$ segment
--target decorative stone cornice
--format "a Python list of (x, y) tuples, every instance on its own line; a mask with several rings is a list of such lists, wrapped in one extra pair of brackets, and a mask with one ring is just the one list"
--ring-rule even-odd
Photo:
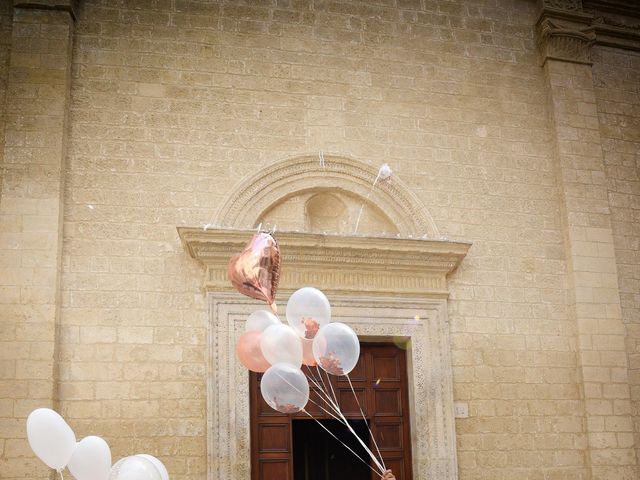
[(640, 7), (635, 0), (540, 0), (540, 12), (537, 23), (538, 43), (543, 65), (547, 59), (552, 59), (585, 64), (591, 64), (590, 51), (592, 45), (598, 45), (640, 51)]
[(13, 0), (13, 4), (14, 8), (47, 10), (58, 10), (67, 11), (71, 15), (72, 19), (76, 20), (76, 13), (78, 1), (79, 0)]
[[(335, 292), (345, 294), (353, 292), (372, 295), (390, 295), (399, 294), (418, 297), (444, 297), (448, 295), (445, 277), (458, 266), (470, 247), (469, 243), (429, 240), (378, 237), (323, 235), (303, 233), (277, 232), (276, 237), (281, 250), (283, 266), (279, 291), (291, 291), (306, 285), (312, 285), (328, 293)], [(227, 279), (227, 265), (230, 257), (241, 250), (255, 232), (247, 230), (187, 228), (178, 226), (178, 233), (190, 255), (206, 266), (205, 290), (219, 292), (234, 291)]]
[(631, 50), (640, 51), (640, 22), (633, 25), (626, 24), (619, 22), (614, 19), (604, 16), (599, 16), (594, 19), (593, 25), (598, 45)]

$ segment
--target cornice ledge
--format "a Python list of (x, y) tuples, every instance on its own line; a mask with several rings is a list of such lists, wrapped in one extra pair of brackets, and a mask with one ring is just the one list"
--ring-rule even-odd
[(595, 43), (598, 45), (636, 51), (640, 51), (640, 24), (631, 26), (616, 22), (615, 20), (600, 16), (594, 19), (593, 27), (596, 35), (596, 39)]
[(41, 10), (56, 10), (68, 12), (73, 20), (76, 21), (76, 13), (78, 5), (78, 0), (13, 0), (13, 7), (15, 8)]
[[(307, 285), (313, 285), (329, 292), (381, 294), (400, 294), (414, 296), (448, 297), (446, 276), (457, 268), (470, 247), (471, 243), (404, 238), (325, 235), (291, 232), (279, 232), (275, 235), (280, 246), (283, 265), (279, 289), (287, 291)], [(208, 291), (227, 291), (232, 290), (227, 279), (227, 264), (230, 257), (242, 249), (254, 231), (230, 229), (210, 229), (178, 227), (178, 233), (188, 254), (205, 266), (207, 270), (204, 288)]]
[(536, 24), (538, 32), (538, 42), (543, 66), (547, 59), (552, 59), (592, 65), (590, 58), (590, 49), (592, 45), (597, 45), (636, 51), (640, 51), (640, 5), (630, 0), (540, 0), (540, 9)]

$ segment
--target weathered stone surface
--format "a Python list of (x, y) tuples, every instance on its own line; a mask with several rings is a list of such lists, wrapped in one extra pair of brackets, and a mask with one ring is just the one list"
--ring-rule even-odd
[[(389, 183), (377, 186), (366, 201), (359, 233), (467, 240), (474, 245), (446, 285), (454, 400), (468, 402), (470, 417), (455, 422), (460, 479), (569, 478), (576, 480), (636, 478), (640, 445), (638, 159), (639, 131), (637, 6), (631, 1), (546, 0), (540, 3), (500, 0), (337, 2), (194, 2), (165, 0), (125, 2), (86, 0), (70, 15), (63, 2), (0, 2), (0, 86), (3, 165), (0, 192), (0, 465), (3, 479), (19, 479), (47, 475), (24, 441), (24, 419), (31, 408), (55, 402), (80, 437), (93, 433), (108, 439), (115, 458), (145, 450), (164, 460), (174, 480), (206, 478), (211, 456), (207, 454), (207, 378), (213, 309), (202, 289), (205, 270), (185, 252), (175, 226), (201, 226), (224, 218), (237, 229), (278, 222), (283, 228), (346, 233), (381, 163), (388, 162), (395, 172)], [(286, 194), (275, 203), (246, 194), (252, 179), (297, 159), (306, 164), (306, 189), (287, 188), (286, 175), (263, 185), (264, 193)], [(547, 38), (581, 39), (576, 55), (545, 55), (540, 44), (540, 18), (552, 19)], [(358, 181), (347, 182), (332, 171), (330, 182), (320, 172), (321, 150), (330, 171), (333, 157), (367, 165)], [(390, 208), (395, 178), (401, 180), (416, 211)], [(235, 329), (249, 304), (243, 305), (232, 319)]]

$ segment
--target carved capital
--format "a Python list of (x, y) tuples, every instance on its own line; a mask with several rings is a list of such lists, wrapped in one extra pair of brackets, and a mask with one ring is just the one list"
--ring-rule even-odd
[(552, 20), (548, 18), (542, 18), (538, 25), (538, 42), (543, 64), (549, 59), (553, 59), (582, 64), (591, 64), (590, 50), (596, 39), (593, 27), (576, 24), (572, 22), (563, 22), (559, 20)]
[(69, 12), (69, 13), (74, 21), (76, 18), (76, 13), (78, 4), (78, 0), (13, 0), (13, 4), (14, 8), (44, 10), (60, 10)]

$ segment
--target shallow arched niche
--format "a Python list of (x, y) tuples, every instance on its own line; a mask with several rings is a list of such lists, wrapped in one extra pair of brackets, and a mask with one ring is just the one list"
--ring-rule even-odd
[(307, 191), (301, 191), (272, 205), (255, 223), (267, 227), (277, 225), (277, 229), (281, 231), (302, 231), (314, 233), (325, 233), (345, 235), (358, 234), (370, 236), (389, 235), (395, 235), (399, 233), (397, 228), (393, 221), (389, 218), (375, 205), (368, 201), (343, 190), (335, 189), (315, 189)]
[[(395, 174), (385, 181), (380, 181), (372, 188), (378, 172), (377, 168), (349, 158), (325, 155), (323, 165), (316, 156), (305, 156), (281, 161), (263, 169), (233, 189), (233, 193), (218, 211), (216, 223), (220, 226), (238, 228), (252, 228), (262, 219), (279, 206), (289, 202), (302, 202), (300, 196), (305, 192), (332, 192), (345, 198), (357, 198), (371, 212), (380, 212), (380, 217), (391, 222), (395, 230), (387, 233), (397, 233), (403, 236), (413, 236), (435, 238), (439, 236), (435, 223), (422, 203)], [(382, 231), (372, 231), (370, 227), (365, 233), (385, 233)]]

